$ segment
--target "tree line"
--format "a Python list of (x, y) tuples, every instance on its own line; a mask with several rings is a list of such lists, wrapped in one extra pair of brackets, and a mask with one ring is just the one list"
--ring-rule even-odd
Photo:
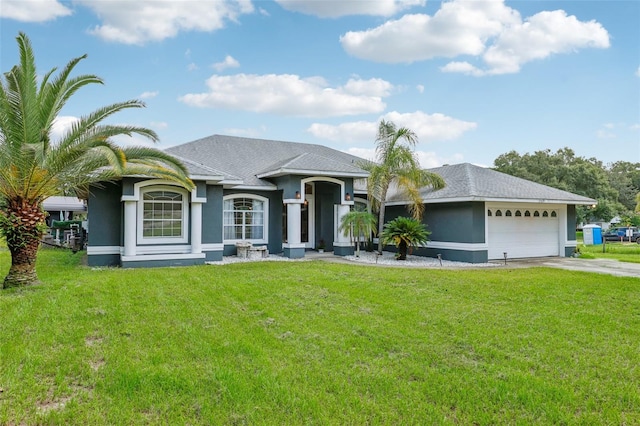
[(549, 149), (522, 154), (512, 150), (497, 157), (494, 161), (494, 170), (594, 199), (598, 202), (596, 207), (586, 206), (577, 206), (578, 222), (609, 221), (618, 215), (624, 223), (640, 225), (640, 217), (638, 213), (638, 203), (640, 199), (640, 163), (621, 161), (606, 164), (595, 158), (578, 157), (572, 149), (566, 147), (553, 152)]

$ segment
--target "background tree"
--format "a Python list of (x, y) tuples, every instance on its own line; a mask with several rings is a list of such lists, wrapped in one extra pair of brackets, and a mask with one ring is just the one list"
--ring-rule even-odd
[(393, 243), (398, 249), (397, 260), (405, 260), (409, 250), (422, 244), (426, 244), (430, 233), (424, 224), (413, 218), (403, 217), (397, 217), (384, 225), (384, 229), (380, 235), (380, 240), (385, 244)]
[[(362, 163), (362, 167), (370, 173), (367, 182), (369, 200), (373, 209), (378, 213), (378, 233), (381, 234), (383, 230), (387, 193), (392, 183), (410, 200), (409, 211), (415, 219), (420, 220), (424, 209), (424, 205), (420, 192), (422, 188), (429, 186), (435, 189), (442, 189), (445, 185), (443, 179), (437, 175), (421, 168), (414, 150), (417, 140), (416, 133), (406, 128), (397, 128), (393, 122), (382, 120), (379, 125), (376, 143), (376, 163)], [(383, 242), (379, 240), (378, 251), (382, 252)]]
[(529, 154), (520, 155), (515, 151), (511, 151), (496, 158), (494, 165), (495, 170), (574, 193), (595, 199), (599, 202), (595, 209), (578, 205), (577, 214), (579, 222), (591, 219), (609, 220), (618, 215), (628, 214), (633, 208), (632, 195), (640, 190), (633, 185), (640, 184), (640, 171), (636, 170), (640, 164), (618, 162), (607, 168), (598, 159), (578, 157), (571, 148), (563, 148), (554, 153), (547, 149)]
[(339, 229), (346, 236), (350, 236), (352, 243), (355, 241), (356, 247), (356, 256), (360, 257), (360, 242), (363, 238), (367, 241), (371, 240), (371, 235), (376, 233), (376, 229), (377, 219), (374, 214), (363, 210), (353, 210), (342, 217)]
[(640, 190), (640, 163), (635, 163), (623, 161), (618, 161), (609, 165), (607, 169), (610, 184), (618, 193), (618, 200), (628, 211), (635, 212), (636, 201), (635, 198)]
[(69, 128), (58, 141), (51, 141), (52, 126), (68, 100), (81, 88), (90, 84), (102, 84), (102, 79), (93, 75), (71, 76), (73, 69), (86, 55), (73, 59), (55, 76), (56, 68), (42, 75), (40, 85), (32, 47), (27, 36), (21, 32), (17, 38), (19, 53), (19, 63), (6, 73), (0, 83), (0, 233), (5, 237), (11, 256), (11, 267), (3, 283), (3, 288), (37, 283), (37, 276), (35, 266), (40, 239), (45, 228), (45, 214), (41, 203), (48, 197), (58, 195), (72, 195), (86, 197), (89, 184), (116, 180), (124, 175), (141, 175), (165, 178), (178, 182), (188, 188), (194, 187), (183, 165), (173, 157), (161, 151), (145, 147), (122, 148), (113, 143), (112, 138), (119, 135), (140, 135), (156, 142), (158, 137), (152, 130), (134, 126), (103, 124), (104, 120), (121, 110), (144, 107), (142, 102), (134, 100), (108, 105), (82, 117)]

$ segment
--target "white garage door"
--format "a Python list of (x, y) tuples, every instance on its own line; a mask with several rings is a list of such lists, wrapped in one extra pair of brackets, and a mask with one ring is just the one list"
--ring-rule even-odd
[(489, 208), (487, 212), (488, 226), (488, 259), (502, 259), (506, 251), (508, 258), (520, 258), (554, 256), (559, 256), (559, 226), (558, 211), (551, 209), (519, 208)]

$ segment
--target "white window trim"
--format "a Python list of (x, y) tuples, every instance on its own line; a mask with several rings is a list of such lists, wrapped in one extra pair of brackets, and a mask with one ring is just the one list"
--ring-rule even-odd
[[(247, 241), (256, 244), (264, 244), (268, 243), (269, 239), (268, 233), (269, 229), (269, 199), (265, 197), (249, 193), (239, 193), (235, 194), (231, 194), (223, 196), (223, 213), (222, 226), (223, 244), (233, 244), (242, 241)], [(224, 239), (224, 201), (231, 199), (235, 199), (237, 198), (242, 198), (255, 199), (263, 202), (264, 211), (263, 226), (263, 239), (248, 239), (244, 240), (238, 239)]]
[[(185, 190), (177, 186), (161, 185), (150, 185), (141, 188), (137, 205), (137, 245), (144, 245), (173, 244), (183, 244), (188, 243), (189, 220), (190, 216), (189, 205), (189, 193)], [(160, 191), (165, 191), (178, 193), (182, 195), (182, 237), (143, 237), (144, 207), (144, 196), (145, 192)]]

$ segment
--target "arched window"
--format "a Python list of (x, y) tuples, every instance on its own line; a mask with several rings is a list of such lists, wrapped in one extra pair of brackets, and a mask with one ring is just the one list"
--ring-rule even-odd
[(495, 216), (497, 217), (501, 217), (502, 215), (502, 214), (501, 210), (496, 210), (496, 212)]
[(176, 188), (151, 186), (141, 189), (141, 199), (138, 204), (139, 214), (138, 242), (150, 244), (167, 243), (182, 243), (187, 242), (188, 216), (188, 197), (186, 192)]
[(515, 213), (516, 218), (517, 217), (521, 217), (522, 215), (521, 211), (519, 210), (518, 209)]
[(265, 243), (267, 242), (267, 222), (268, 200), (262, 197), (245, 194), (233, 195), (224, 197), (223, 206), (223, 238), (225, 242), (238, 241), (242, 240)]
[(552, 211), (551, 213), (551, 217), (557, 217), (557, 215), (555, 211)]
[(489, 210), (488, 209), (487, 214), (490, 218), (492, 216), (492, 212), (493, 211)]
[(535, 210), (533, 216), (535, 217), (539, 217), (540, 215), (539, 211)]
[(542, 217), (547, 217), (549, 216), (547, 211), (544, 211), (542, 215)]
[(526, 217), (530, 217), (531, 215), (530, 211), (528, 210), (526, 210), (524, 216)]
[(505, 216), (510, 217), (512, 216), (512, 214), (511, 210), (506, 210), (505, 215)]

